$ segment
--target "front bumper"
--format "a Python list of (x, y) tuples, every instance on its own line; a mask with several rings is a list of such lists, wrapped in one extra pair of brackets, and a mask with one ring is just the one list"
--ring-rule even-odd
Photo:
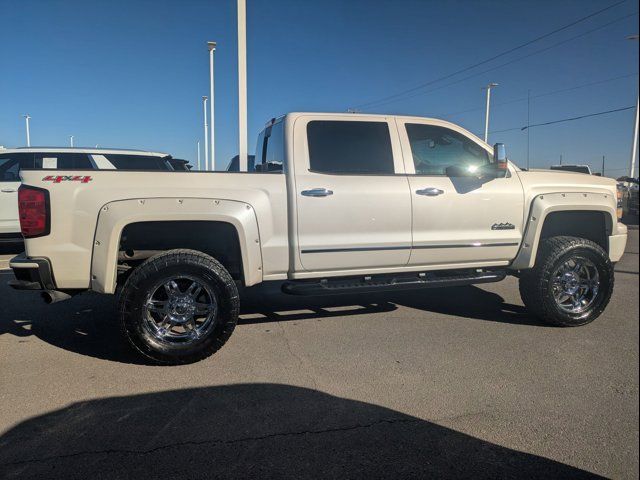
[(18, 290), (56, 290), (56, 288), (52, 273), (50, 262), (47, 258), (39, 257), (28, 257), (23, 253), (11, 259), (9, 265), (13, 271), (15, 279), (8, 282), (9, 286)]
[(623, 255), (625, 251), (628, 236), (626, 224), (618, 223), (616, 233), (615, 235), (609, 236), (609, 254), (610, 260), (614, 263), (619, 261)]

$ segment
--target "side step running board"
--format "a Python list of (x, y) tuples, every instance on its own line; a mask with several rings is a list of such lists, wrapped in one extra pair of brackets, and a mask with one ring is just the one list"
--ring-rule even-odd
[(446, 287), (497, 282), (503, 280), (507, 274), (504, 270), (490, 271), (472, 271), (467, 270), (456, 274), (443, 272), (435, 273), (431, 272), (408, 276), (395, 276), (325, 279), (318, 281), (287, 281), (282, 286), (282, 291), (287, 294), (296, 295), (322, 295), (377, 292), (427, 288)]

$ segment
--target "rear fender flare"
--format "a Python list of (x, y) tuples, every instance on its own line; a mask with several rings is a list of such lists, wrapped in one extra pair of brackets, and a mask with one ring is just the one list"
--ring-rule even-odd
[(100, 210), (93, 244), (91, 267), (91, 289), (101, 293), (114, 293), (116, 288), (118, 253), (122, 231), (128, 224), (152, 221), (206, 221), (225, 222), (234, 226), (237, 231), (242, 259), (244, 281), (246, 286), (254, 285), (262, 281), (262, 260), (259, 231), (255, 211), (251, 205), (243, 202), (220, 199), (186, 198), (148, 198), (116, 201), (105, 204)]

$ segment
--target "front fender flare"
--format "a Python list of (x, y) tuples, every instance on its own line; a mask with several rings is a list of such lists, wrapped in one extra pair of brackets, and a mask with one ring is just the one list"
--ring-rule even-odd
[(616, 226), (617, 218), (615, 200), (610, 193), (585, 193), (571, 192), (569, 193), (555, 193), (538, 195), (533, 199), (528, 218), (522, 243), (519, 252), (509, 268), (513, 270), (529, 269), (534, 267), (542, 231), (547, 216), (553, 212), (570, 211), (598, 211), (607, 214), (610, 218), (612, 227)]

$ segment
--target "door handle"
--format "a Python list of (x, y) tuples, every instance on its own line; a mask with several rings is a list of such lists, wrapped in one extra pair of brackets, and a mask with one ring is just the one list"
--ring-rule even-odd
[(14, 193), (18, 190), (14, 189), (1, 189), (0, 191), (3, 193)]
[(428, 188), (427, 188), (416, 190), (416, 194), (426, 196), (438, 196), (445, 193), (444, 192), (444, 191), (440, 189), (434, 187), (430, 187)]
[(331, 195), (333, 195), (333, 191), (325, 188), (312, 188), (314, 189), (306, 190), (305, 190), (300, 193), (304, 196), (315, 197), (325, 197)]

